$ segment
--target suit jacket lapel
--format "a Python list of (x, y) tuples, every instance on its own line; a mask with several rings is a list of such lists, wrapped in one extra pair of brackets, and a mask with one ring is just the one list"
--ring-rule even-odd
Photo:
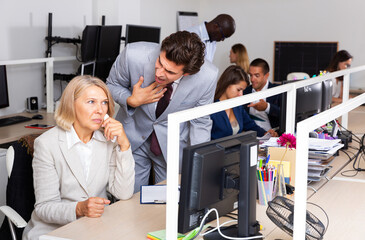
[[(144, 68), (144, 81), (142, 85), (143, 88), (148, 86), (154, 82), (155, 80), (155, 66), (156, 56), (152, 55), (148, 56), (149, 60), (149, 64), (146, 64)], [(151, 104), (147, 104), (148, 113), (150, 114), (151, 119), (156, 119), (155, 111), (156, 109), (155, 104), (158, 104), (156, 103), (149, 103)]]
[(66, 137), (66, 133), (65, 131), (60, 129), (59, 132), (59, 138), (60, 148), (65, 160), (67, 163), (71, 171), (84, 190), (88, 193), (87, 188), (86, 182), (86, 178), (85, 178), (82, 165), (78, 157), (77, 153), (72, 151), (72, 149), (70, 150), (68, 149)]

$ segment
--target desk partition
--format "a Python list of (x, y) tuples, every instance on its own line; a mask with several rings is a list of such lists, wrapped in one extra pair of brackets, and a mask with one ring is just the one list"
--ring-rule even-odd
[(179, 128), (181, 123), (218, 112), (257, 100), (286, 92), (287, 92), (287, 99), (286, 132), (290, 133), (294, 133), (296, 89), (316, 83), (335, 78), (340, 76), (344, 76), (343, 92), (343, 103), (320, 114), (315, 119), (309, 118), (301, 124), (298, 123), (298, 133), (297, 138), (299, 151), (297, 147), (296, 156), (297, 161), (296, 168), (296, 187), (294, 225), (294, 239), (305, 239), (305, 233), (306, 189), (307, 171), (308, 165), (307, 161), (308, 153), (308, 132), (314, 129), (317, 123), (324, 123), (337, 117), (342, 115), (342, 125), (347, 128), (348, 122), (348, 111), (356, 107), (365, 102), (365, 93), (354, 99), (348, 101), (349, 93), (349, 74), (365, 70), (365, 65), (359, 67), (343, 70), (317, 77), (307, 80), (280, 86), (262, 91), (227, 100), (174, 113), (168, 115), (168, 123), (167, 168), (167, 195), (166, 218), (166, 239), (176, 239), (177, 235), (178, 209), (178, 194), (179, 152)]

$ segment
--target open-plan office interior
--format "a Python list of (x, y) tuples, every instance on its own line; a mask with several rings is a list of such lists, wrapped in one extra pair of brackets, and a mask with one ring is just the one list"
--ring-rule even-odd
[[(49, 29), (49, 13), (52, 13), (52, 36), (81, 40), (84, 28), (89, 25), (102, 25), (104, 20), (105, 26), (121, 26), (121, 33), (120, 51), (124, 50), (127, 25), (149, 26), (159, 28), (161, 40), (177, 30), (177, 13), (181, 11), (197, 13), (199, 22), (209, 21), (219, 14), (223, 13), (230, 14), (236, 21), (236, 31), (231, 37), (217, 43), (213, 64), (218, 68), (219, 75), (230, 65), (229, 54), (232, 44), (241, 43), (247, 48), (249, 59), (262, 58), (268, 62), (271, 68), (269, 82), (279, 82), (286, 79), (275, 78), (274, 67), (279, 61), (275, 59), (276, 43), (335, 43), (338, 51), (344, 49), (350, 52), (353, 57), (352, 68), (363, 66), (365, 62), (364, 42), (365, 32), (361, 27), (365, 17), (362, 12), (365, 5), (361, 0), (337, 1), (289, 1), (285, 0), (241, 1), (237, 0), (227, 1), (210, 0), (166, 1), (162, 0), (152, 1), (145, 0), (129, 1), (108, 0), (78, 1), (49, 2), (44, 0), (28, 1), (21, 0), (14, 2), (3, 2), (0, 29), (3, 34), (0, 38), (0, 62), (15, 61), (6, 67), (9, 107), (0, 108), (0, 118), (19, 114), (32, 118), (36, 113), (26, 113), (31, 98), (36, 96), (39, 112), (44, 119), (34, 119), (28, 122), (6, 127), (0, 127), (1, 145), (4, 149), (24, 135), (33, 133), (39, 129), (23, 127), (33, 123), (54, 125), (53, 112), (47, 112), (50, 103), (47, 99), (46, 65), (44, 61), (32, 63), (25, 63), (30, 59), (41, 59), (47, 57), (48, 43), (46, 39)], [(334, 160), (327, 177), (311, 184), (307, 194), (308, 200), (321, 206), (329, 216), (330, 224), (324, 239), (361, 239), (365, 232), (356, 225), (362, 221), (362, 216), (355, 215), (362, 212), (352, 206), (361, 206), (363, 192), (358, 190), (362, 188), (365, 180), (365, 175), (360, 171), (351, 178), (353, 168), (351, 159), (359, 146), (357, 137), (361, 139), (365, 131), (362, 121), (364, 117), (364, 106), (360, 106), (349, 112), (347, 128), (355, 135), (346, 153), (340, 151)], [(121, 234), (128, 234), (136, 237), (130, 239), (145, 239), (149, 232), (165, 229), (165, 205), (139, 205), (139, 195), (108, 210), (103, 218), (96, 220), (82, 219), (49, 234), (68, 239), (104, 239), (110, 239)], [(66, 74), (77, 74), (80, 66), (75, 53), (79, 51), (73, 43), (60, 42), (51, 46), (51, 56), (55, 58), (52, 69), (54, 73)], [(266, 206), (257, 205), (257, 219), (263, 223), (265, 239), (292, 239), (266, 217)], [(349, 93), (357, 96), (365, 91), (365, 70), (349, 74)], [(53, 110), (68, 82), (56, 78), (52, 84)], [(6, 175), (5, 164), (5, 151), (1, 151), (1, 200), (5, 202)], [(134, 222), (128, 224), (128, 218), (133, 214), (140, 215)], [(325, 218), (317, 210), (310, 208), (321, 220)], [(137, 223), (147, 228), (139, 231)], [(117, 218), (116, 225), (107, 226)], [(343, 220), (349, 216), (353, 217), (351, 221)], [(112, 214), (121, 211), (121, 217)], [(105, 233), (103, 228), (114, 229)], [(362, 169), (361, 160), (357, 168)], [(94, 228), (97, 232), (89, 231)], [(0, 212), (0, 219), (4, 218)], [(76, 233), (83, 233), (78, 237)]]

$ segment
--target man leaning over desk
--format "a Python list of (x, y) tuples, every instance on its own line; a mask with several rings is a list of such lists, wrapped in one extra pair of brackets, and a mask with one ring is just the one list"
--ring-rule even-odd
[[(119, 56), (113, 66), (107, 79), (107, 84), (115, 101), (121, 106), (116, 118), (123, 123), (127, 135), (130, 140), (135, 162), (135, 192), (139, 191), (141, 185), (147, 185), (148, 183), (151, 166), (153, 162), (156, 183), (166, 179), (167, 141), (167, 114), (212, 103), (215, 90), (218, 71), (216, 67), (208, 61), (204, 61), (204, 45), (196, 34), (185, 31), (180, 31), (172, 34), (163, 40), (161, 46), (154, 43), (140, 42), (128, 44)], [(211, 122), (209, 115), (180, 124), (180, 166), (182, 150), (187, 145), (205, 142), (210, 140)]]

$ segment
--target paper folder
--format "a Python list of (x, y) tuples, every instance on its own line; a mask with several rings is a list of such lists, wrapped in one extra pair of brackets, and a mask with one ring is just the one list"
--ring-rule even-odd
[[(286, 152), (286, 154), (285, 151), (287, 149), (285, 148), (273, 147), (269, 147), (268, 150), (268, 154), (270, 154), (270, 159), (269, 164), (270, 162), (273, 166), (274, 165), (273, 163), (279, 162), (283, 158), (282, 162), (284, 166), (284, 177), (290, 179), (290, 181), (289, 181), (291, 185), (295, 186), (295, 169), (296, 155), (296, 151), (297, 150), (288, 148)], [(285, 156), (284, 157), (284, 152), (285, 154)]]

